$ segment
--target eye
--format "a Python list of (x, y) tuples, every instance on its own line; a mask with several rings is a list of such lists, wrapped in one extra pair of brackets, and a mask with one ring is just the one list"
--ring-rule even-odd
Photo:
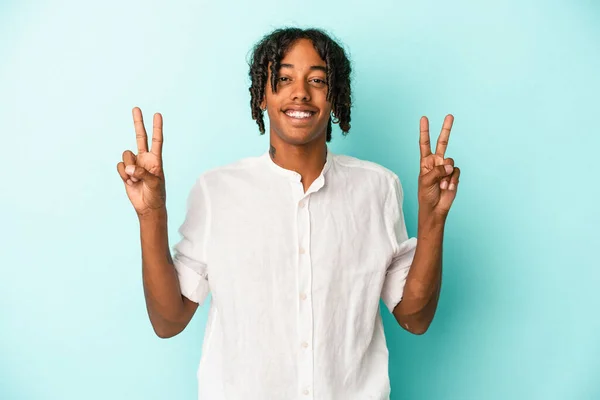
[(311, 83), (312, 82), (316, 85), (314, 86), (321, 87), (326, 86), (327, 84), (326, 80), (318, 78), (313, 78), (315, 79), (311, 79)]
[(283, 76), (277, 78), (276, 86), (286, 86), (290, 84), (291, 83), (291, 79), (288, 77)]

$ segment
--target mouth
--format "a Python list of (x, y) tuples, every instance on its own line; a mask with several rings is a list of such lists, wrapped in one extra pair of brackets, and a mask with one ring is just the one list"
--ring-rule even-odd
[(284, 111), (285, 114), (289, 117), (298, 120), (307, 120), (314, 116), (316, 113), (315, 111), (305, 110), (293, 110), (289, 109)]

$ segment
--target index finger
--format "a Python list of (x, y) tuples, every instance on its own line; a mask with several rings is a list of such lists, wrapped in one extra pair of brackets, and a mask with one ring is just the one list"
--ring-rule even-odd
[(436, 145), (436, 154), (444, 158), (448, 144), (450, 133), (453, 123), (454, 117), (449, 113), (445, 118), (441, 132)]
[(159, 112), (154, 115), (153, 126), (153, 133), (152, 138), (151, 153), (157, 156), (161, 157), (163, 139), (162, 124), (163, 126), (162, 116)]
[(148, 152), (147, 136), (143, 121), (142, 113), (140, 108), (134, 107), (133, 111), (132, 111), (136, 136), (136, 140), (138, 149), (138, 153)]
[(420, 121), (420, 135), (419, 144), (420, 148), (421, 158), (424, 158), (431, 154), (430, 140), (429, 129), (429, 125), (427, 117), (423, 116)]

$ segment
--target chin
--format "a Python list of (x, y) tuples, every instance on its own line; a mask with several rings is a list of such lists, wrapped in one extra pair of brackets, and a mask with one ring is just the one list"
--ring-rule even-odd
[(317, 130), (315, 129), (305, 129), (307, 128), (300, 129), (296, 127), (292, 127), (282, 128), (280, 127), (274, 131), (280, 139), (286, 143), (293, 145), (304, 145), (319, 139), (321, 136), (326, 136), (326, 127)]

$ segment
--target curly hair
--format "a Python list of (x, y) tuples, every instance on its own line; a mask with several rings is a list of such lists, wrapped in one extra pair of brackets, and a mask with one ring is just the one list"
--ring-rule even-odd
[(350, 62), (343, 48), (321, 29), (281, 28), (266, 35), (254, 46), (249, 64), (249, 75), (251, 79), (251, 85), (249, 89), (251, 96), (250, 102), (252, 115), (258, 126), (261, 135), (265, 133), (264, 113), (260, 106), (265, 97), (265, 92), (267, 84), (269, 63), (271, 63), (271, 85), (273, 92), (277, 92), (277, 83), (280, 64), (286, 53), (297, 40), (304, 39), (310, 40), (320, 57), (326, 62), (328, 87), (327, 92), (327, 99), (332, 105), (333, 119), (330, 115), (327, 131), (327, 142), (331, 141), (332, 123), (339, 123), (343, 135), (347, 134), (350, 128), (351, 100), (351, 86), (350, 82), (351, 68)]

